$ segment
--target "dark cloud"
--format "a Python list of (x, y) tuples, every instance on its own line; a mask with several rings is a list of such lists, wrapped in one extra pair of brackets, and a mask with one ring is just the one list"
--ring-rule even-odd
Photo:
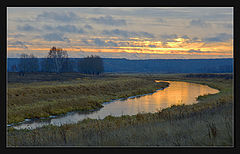
[(158, 18), (157, 21), (163, 23), (166, 21), (161, 18)]
[(129, 44), (126, 46), (135, 47), (143, 47), (145, 45), (135, 44)]
[(84, 30), (80, 28), (79, 30), (76, 26), (72, 25), (65, 25), (63, 26), (57, 26), (56, 29), (62, 32), (75, 33), (84, 33)]
[(89, 45), (89, 42), (85, 39), (80, 40), (86, 45)]
[(28, 24), (26, 24), (22, 26), (17, 26), (17, 29), (21, 31), (30, 31), (28, 32), (33, 31), (38, 31), (40, 30)]
[(137, 35), (140, 36), (152, 38), (154, 38), (154, 35), (150, 33), (146, 32), (137, 32)]
[(70, 40), (68, 38), (63, 36), (62, 34), (58, 33), (48, 33), (50, 34), (46, 34), (42, 36), (43, 39), (47, 41), (63, 41), (70, 42)]
[(206, 21), (200, 20), (202, 19), (198, 19), (196, 20), (194, 19), (190, 21), (189, 26), (202, 27), (202, 28), (209, 27), (210, 27), (210, 24), (205, 22)]
[(222, 25), (224, 28), (231, 29), (233, 28), (233, 24), (224, 24)]
[(91, 30), (94, 28), (90, 25), (87, 24), (83, 27), (90, 30)]
[(33, 44), (29, 42), (19, 41), (15, 41), (13, 42), (9, 42), (8, 45), (12, 46), (10, 47), (15, 47), (28, 48), (26, 45), (31, 45)]
[(49, 25), (44, 25), (41, 27), (45, 30), (51, 31), (56, 29), (55, 28)]
[(103, 35), (114, 36), (130, 37), (147, 37), (154, 38), (154, 35), (150, 33), (146, 32), (132, 32), (123, 30), (115, 29), (113, 30), (103, 30), (102, 33)]
[(38, 15), (36, 18), (36, 20), (53, 20), (63, 22), (69, 22), (81, 19), (73, 12), (62, 12), (64, 11), (58, 12), (54, 12), (50, 11), (52, 12), (43, 12), (43, 13)]
[(7, 44), (16, 45), (32, 45), (32, 43), (28, 42), (20, 41), (16, 41), (14, 42), (10, 42)]
[(102, 33), (104, 35), (114, 36), (118, 36), (129, 37), (131, 34), (127, 31), (116, 29), (112, 30), (103, 30)]
[(199, 50), (195, 50), (192, 49), (187, 51), (189, 53), (201, 53), (203, 52)]
[(154, 47), (155, 49), (156, 45), (150, 45), (147, 47)]
[(105, 41), (100, 40), (102, 39), (96, 38), (94, 39), (93, 40), (93, 41), (96, 45), (101, 46), (105, 46)]
[(57, 26), (56, 29), (62, 32), (76, 33), (78, 32), (78, 29), (73, 25), (66, 25), (62, 26)]
[(25, 19), (21, 18), (16, 18), (18, 19), (10, 19), (17, 22), (23, 22), (21, 23), (26, 22), (31, 23), (37, 21), (34, 19), (27, 19), (23, 18)]
[(107, 43), (110, 47), (111, 46), (117, 47), (118, 45), (118, 44), (112, 41), (108, 41)]
[(130, 43), (128, 42), (118, 42), (118, 46), (130, 46)]
[(199, 18), (210, 21), (215, 21), (213, 20), (221, 21), (232, 20), (232, 16), (233, 8), (231, 7), (171, 7), (167, 8), (161, 7), (118, 7), (120, 8), (102, 7), (93, 8), (85, 7), (87, 8), (82, 7), (82, 8), (78, 10), (78, 8), (74, 9), (74, 8), (70, 10), (78, 11), (81, 10), (82, 12), (91, 14), (96, 15), (97, 15), (128, 16), (146, 18), (154, 18), (158, 19), (163, 17), (167, 19), (199, 19)]
[(208, 37), (203, 39), (203, 41), (208, 42), (224, 42), (229, 40), (233, 38), (231, 34), (224, 33), (220, 33), (218, 34), (214, 37)]
[(93, 39), (94, 44), (98, 46), (103, 46), (108, 47), (106, 46), (111, 46), (115, 47), (119, 45), (118, 44), (112, 41), (109, 41), (105, 42), (105, 41), (98, 38), (94, 38), (96, 39)]
[(164, 39), (174, 39), (178, 37), (176, 34), (170, 34), (168, 35), (167, 34), (159, 36)]
[(200, 51), (200, 49), (196, 50), (191, 49), (191, 50), (186, 51), (189, 53), (213, 53), (213, 51)]
[(198, 41), (200, 39), (197, 37), (192, 38), (193, 41)]
[(18, 34), (8, 34), (8, 37), (18, 38), (23, 37), (26, 35)]
[(108, 15), (106, 16), (102, 16), (98, 18), (91, 18), (89, 19), (98, 24), (100, 24), (115, 26), (124, 26), (126, 25), (126, 21), (123, 19), (114, 19), (112, 16)]
[(180, 37), (186, 39), (191, 39), (186, 35), (184, 35), (182, 36)]
[(72, 25), (62, 25), (54, 27), (49, 25), (44, 25), (42, 28), (49, 31), (56, 31), (70, 33), (79, 33), (81, 34), (86, 32), (81, 28), (77, 28), (76, 26)]

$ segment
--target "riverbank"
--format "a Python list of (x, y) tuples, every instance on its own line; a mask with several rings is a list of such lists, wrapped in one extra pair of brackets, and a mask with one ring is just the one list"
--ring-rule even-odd
[[(219, 90), (219, 93), (212, 95), (198, 96), (199, 103), (191, 105), (174, 105), (155, 113), (142, 113), (132, 116), (113, 117), (109, 116), (102, 120), (97, 120), (87, 119), (75, 124), (64, 125), (60, 127), (54, 126), (47, 126), (33, 130), (20, 130), (8, 129), (8, 138), (7, 142), (9, 146), (233, 146), (233, 132), (232, 128), (233, 120), (233, 86), (232, 79), (217, 78), (213, 79), (209, 78), (189, 78), (184, 75), (152, 75), (147, 77), (149, 80), (172, 80), (185, 81), (204, 84), (208, 85)], [(146, 76), (140, 76), (139, 75), (130, 77), (147, 78)]]
[(125, 98), (132, 96), (144, 94), (153, 92), (158, 89), (167, 87), (169, 83), (163, 82), (159, 83), (155, 83), (154, 80), (149, 80), (131, 77), (97, 78), (86, 77), (77, 79), (62, 81), (48, 81), (25, 83), (9, 83), (8, 86), (7, 120), (8, 124), (24, 121), (24, 119), (28, 119), (46, 117), (62, 114), (72, 111), (89, 111), (99, 109), (102, 107), (102, 103), (110, 101), (114, 99)]

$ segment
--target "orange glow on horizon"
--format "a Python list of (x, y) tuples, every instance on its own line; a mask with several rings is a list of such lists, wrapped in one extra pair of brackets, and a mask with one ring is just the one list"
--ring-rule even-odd
[[(154, 41), (142, 40), (142, 41), (138, 38), (130, 38), (135, 40), (131, 41), (113, 41), (116, 43), (126, 43), (130, 46), (121, 46), (111, 47), (105, 46), (101, 47), (95, 46), (79, 46), (63, 48), (63, 50), (69, 51), (72, 52), (98, 52), (119, 53), (124, 52), (129, 53), (133, 53), (156, 54), (172, 54), (193, 55), (226, 55), (230, 56), (233, 55), (233, 50), (232, 41), (224, 42), (215, 42), (211, 43), (197, 42), (188, 42), (189, 39), (179, 38), (173, 39), (176, 41), (174, 42), (165, 42), (165, 46), (164, 43), (160, 41)], [(50, 47), (48, 49), (46, 46), (41, 48), (42, 47), (34, 47), (34, 45), (27, 45), (28, 48), (26, 49), (19, 47), (12, 47), (10, 46), (6, 49), (9, 51), (22, 51), (26, 50), (31, 51), (49, 51)], [(112, 41), (110, 40), (105, 40), (105, 42)]]

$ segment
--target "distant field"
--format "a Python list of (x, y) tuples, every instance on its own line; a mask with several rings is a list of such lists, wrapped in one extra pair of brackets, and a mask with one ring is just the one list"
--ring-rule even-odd
[[(99, 146), (188, 146), (232, 146), (233, 144), (233, 88), (233, 80), (230, 78), (225, 78), (224, 74), (216, 75), (212, 78), (205, 74), (194, 76), (188, 76), (188, 74), (150, 74), (146, 75), (136, 74), (117, 74), (107, 78), (98, 79), (82, 78), (76, 80), (60, 82), (59, 81), (43, 82), (36, 82), (27, 84), (17, 83), (9, 84), (9, 91), (14, 99), (16, 94), (22, 95), (24, 91), (29, 90), (31, 96), (37, 98), (37, 94), (42, 95), (47, 94), (43, 97), (54, 95), (54, 99), (60, 97), (59, 93), (74, 94), (74, 86), (80, 85), (84, 87), (91, 87), (86, 94), (91, 94), (96, 93), (96, 97), (92, 96), (93, 100), (100, 96), (97, 94), (103, 94), (101, 90), (113, 96), (125, 96), (128, 94), (134, 95), (139, 92), (135, 88), (142, 89), (141, 92), (152, 90), (160, 86), (154, 84), (153, 80), (170, 80), (183, 81), (204, 84), (216, 89), (220, 90), (220, 93), (209, 95), (199, 96), (197, 99), (201, 102), (191, 105), (174, 105), (161, 111), (154, 113), (140, 113), (136, 115), (130, 116), (115, 117), (109, 116), (102, 120), (95, 120), (87, 119), (76, 124), (71, 124), (60, 126), (47, 126), (33, 130), (15, 130), (12, 128), (8, 128), (8, 137), (7, 144), (11, 146)], [(19, 113), (16, 116), (22, 113), (28, 113), (33, 110), (16, 110), (21, 99), (11, 105), (7, 103), (12, 110), (11, 114), (14, 115), (14, 111)], [(23, 96), (22, 100), (26, 100), (30, 96)], [(62, 100), (61, 103), (50, 107), (54, 108), (64, 102)], [(73, 88), (70, 91), (62, 87)], [(24, 104), (20, 103), (20, 106), (26, 107)], [(35, 87), (37, 92), (32, 92)], [(45, 104), (41, 102), (37, 104)], [(82, 92), (87, 90), (85, 88)], [(10, 119), (13, 121), (17, 119)], [(63, 89), (67, 90), (63, 92)], [(111, 89), (110, 91), (105, 89)]]
[(18, 72), (8, 72), (7, 75), (7, 82), (10, 83), (29, 83), (33, 82), (50, 81), (65, 81), (74, 79), (79, 78), (91, 77), (92, 78), (101, 78), (112, 77), (110, 76), (102, 75), (98, 76), (94, 76), (85, 74), (77, 73), (59, 73), (61, 74), (53, 73), (40, 72), (30, 73), (25, 73), (25, 75), (20, 77)]

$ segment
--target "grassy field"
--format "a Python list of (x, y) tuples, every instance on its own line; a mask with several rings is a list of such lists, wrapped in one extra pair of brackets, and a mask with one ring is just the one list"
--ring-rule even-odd
[[(63, 77), (63, 81), (43, 81), (23, 83), (22, 84), (21, 80), (17, 83), (8, 82), (7, 91), (7, 120), (8, 124), (22, 121), (27, 118), (27, 119), (45, 117), (52, 115), (64, 114), (70, 111), (78, 110), (83, 111), (88, 111), (101, 108), (103, 102), (109, 101), (113, 99), (124, 98), (137, 95), (154, 92), (156, 90), (168, 86), (168, 83), (155, 83), (154, 80), (149, 80), (131, 77), (110, 77), (112, 76), (95, 78), (75, 74), (75, 79), (72, 78), (73, 74), (66, 81)], [(37, 78), (38, 74), (32, 74), (33, 78)], [(30, 78), (27, 74), (25, 78)], [(41, 76), (38, 77), (41, 79)]]
[(131, 79), (138, 82), (132, 83), (135, 85), (140, 84), (144, 81), (147, 83), (156, 79), (163, 80), (177, 80), (205, 84), (217, 89), (220, 90), (220, 93), (198, 97), (199, 103), (191, 105), (174, 105), (155, 113), (140, 113), (136, 115), (130, 116), (115, 117), (109, 116), (102, 120), (87, 119), (76, 124), (72, 124), (64, 125), (59, 127), (55, 126), (46, 126), (32, 130), (14, 130), (13, 128), (9, 128), (7, 132), (7, 145), (10, 146), (233, 146), (233, 136), (234, 136), (232, 128), (233, 122), (233, 83), (231, 78), (217, 77), (201, 77), (201, 78), (194, 76), (189, 77), (184, 74), (160, 75), (155, 74), (149, 75), (128, 75), (117, 75), (115, 78), (104, 81), (113, 83), (121, 80), (121, 85), (123, 81)]

